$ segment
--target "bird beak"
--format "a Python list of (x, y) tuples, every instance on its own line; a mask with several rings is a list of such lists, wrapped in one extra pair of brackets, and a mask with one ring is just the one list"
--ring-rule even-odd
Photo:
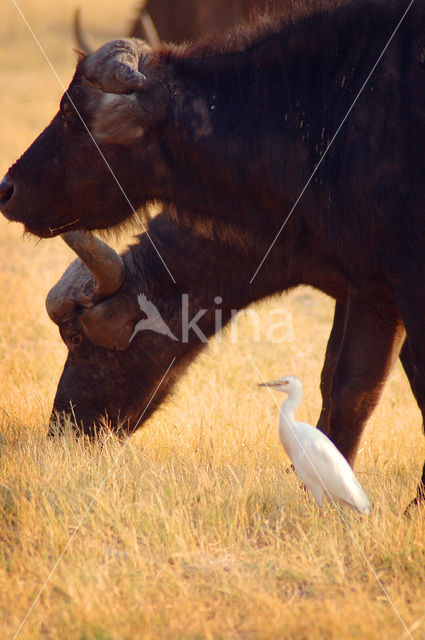
[(268, 387), (272, 387), (271, 388), (280, 386), (280, 382), (277, 381), (273, 382), (259, 383), (258, 386)]

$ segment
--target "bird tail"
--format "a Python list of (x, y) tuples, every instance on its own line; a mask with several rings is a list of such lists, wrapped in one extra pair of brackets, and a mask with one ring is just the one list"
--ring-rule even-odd
[(352, 488), (351, 495), (351, 502), (343, 502), (355, 510), (364, 515), (371, 515), (371, 505), (369, 499), (361, 485), (357, 480), (357, 486)]

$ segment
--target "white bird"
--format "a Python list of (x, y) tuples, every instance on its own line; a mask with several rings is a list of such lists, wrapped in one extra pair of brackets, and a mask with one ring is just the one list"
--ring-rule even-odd
[(281, 442), (292, 463), (298, 476), (311, 492), (319, 506), (322, 506), (324, 495), (328, 494), (333, 501), (346, 505), (363, 514), (371, 514), (371, 506), (367, 496), (347, 461), (325, 434), (319, 430), (306, 423), (295, 421), (294, 414), (296, 409), (302, 401), (303, 395), (303, 388), (301, 380), (297, 376), (289, 375), (272, 382), (259, 384), (288, 394), (288, 399), (284, 402), (280, 411), (279, 426), (279, 434)]
[(129, 343), (130, 343), (138, 332), (146, 330), (150, 330), (167, 336), (176, 341), (179, 340), (172, 332), (163, 319), (160, 313), (154, 304), (148, 300), (144, 294), (138, 294), (138, 300), (140, 309), (146, 314), (147, 318), (139, 321), (135, 325), (134, 330), (130, 338)]

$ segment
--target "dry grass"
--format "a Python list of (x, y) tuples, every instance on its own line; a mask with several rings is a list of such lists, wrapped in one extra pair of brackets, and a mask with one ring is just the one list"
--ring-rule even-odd
[[(0, 638), (12, 637), (93, 497), (97, 499), (19, 635), (21, 639), (56, 638), (93, 640), (147, 638), (235, 638), (288, 639), (405, 638), (406, 632), (336, 510), (328, 505), (321, 516), (292, 474), (286, 474), (287, 463), (277, 439), (277, 409), (267, 392), (258, 390), (251, 355), (266, 378), (296, 372), (305, 382), (306, 399), (299, 413), (302, 420), (315, 421), (320, 407), (318, 381), (333, 305), (321, 295), (303, 289), (261, 307), (263, 331), (270, 321), (269, 308), (284, 307), (294, 315), (294, 340), (277, 348), (264, 339), (253, 345), (248, 321), (243, 324), (238, 344), (215, 342), (184, 378), (174, 397), (129, 444), (99, 494), (98, 489), (120, 448), (113, 439), (88, 447), (68, 436), (59, 442), (45, 441), (46, 421), (66, 351), (44, 311), (44, 295), (72, 257), (59, 240), (38, 243), (20, 240), (20, 229), (0, 219)], [(348, 525), (416, 640), (424, 639), (425, 520), (419, 512), (407, 520), (400, 515), (413, 493), (425, 454), (418, 412), (399, 365), (366, 432), (357, 464), (358, 474), (373, 502), (373, 515), (367, 519), (343, 511)], [(4, 172), (54, 113), (61, 90), (10, 0), (3, 2), (0, 34), (2, 86), (0, 173)], [(72, 75), (73, 59), (68, 26), (74, 2), (24, 1), (22, 8), (65, 83)], [(122, 32), (133, 2), (91, 1), (84, 9), (88, 24), (100, 10), (99, 40), (113, 34), (109, 22)]]

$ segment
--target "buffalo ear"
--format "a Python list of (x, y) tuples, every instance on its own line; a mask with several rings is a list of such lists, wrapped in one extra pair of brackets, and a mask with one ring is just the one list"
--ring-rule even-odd
[(145, 130), (141, 121), (138, 100), (134, 93), (128, 94), (122, 94), (104, 93), (98, 98), (92, 121), (92, 132), (94, 136), (99, 142), (109, 144), (131, 145), (143, 136)]
[(140, 308), (128, 295), (119, 293), (108, 298), (89, 309), (84, 309), (78, 318), (88, 339), (95, 345), (110, 349), (120, 350), (124, 350), (129, 347), (135, 324), (141, 316)]
[(127, 145), (132, 145), (142, 138), (145, 132), (159, 125), (164, 118), (166, 110), (166, 94), (158, 82), (148, 82), (144, 88), (136, 92), (126, 94), (102, 93), (97, 92), (91, 103), (92, 121), (92, 133), (100, 143)]

